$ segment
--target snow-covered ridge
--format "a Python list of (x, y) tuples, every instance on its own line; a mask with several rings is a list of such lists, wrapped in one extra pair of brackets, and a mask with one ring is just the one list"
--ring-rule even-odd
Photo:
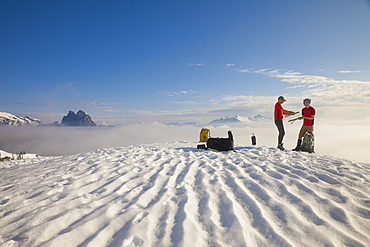
[(321, 155), (278, 150), (274, 148), (258, 147), (236, 147), (236, 152), (219, 152), (194, 149), (197, 143), (178, 142), (172, 143), (145, 145), (136, 145), (119, 148), (109, 148), (70, 156), (48, 157), (0, 163), (0, 246), (219, 246), (368, 246), (370, 239), (370, 165)]
[(1, 150), (0, 151), (0, 161), (11, 159), (27, 159), (36, 158), (39, 156), (36, 154), (29, 154), (21, 151), (17, 153), (11, 153)]
[(260, 114), (257, 115), (252, 117), (248, 117), (249, 120), (255, 122), (268, 120), (272, 120), (272, 118), (267, 117), (263, 116)]
[[(243, 123), (246, 124), (251, 124), (257, 122), (269, 120), (271, 120), (271, 118), (265, 117), (260, 114), (257, 115), (252, 117), (243, 117), (238, 115), (236, 116), (230, 117), (226, 117), (226, 116), (213, 120), (207, 124), (214, 125), (235, 124)], [(172, 123), (168, 123), (165, 125), (180, 126), (197, 126), (200, 124), (196, 122), (184, 122), (186, 123), (170, 122)]]
[(40, 120), (29, 117), (28, 116), (24, 117), (17, 116), (9, 113), (4, 112), (0, 112), (0, 125), (22, 126), (27, 126), (25, 125), (34, 126), (38, 126), (43, 124)]
[(247, 122), (249, 121), (248, 118), (244, 118), (239, 116), (231, 117), (227, 117), (225, 116), (218, 119), (216, 119), (210, 122), (209, 124), (214, 125), (222, 124), (237, 123)]
[(176, 126), (196, 126), (199, 124), (196, 122), (186, 122), (182, 123), (174, 122), (170, 122), (172, 123), (168, 123), (165, 125)]
[(265, 117), (260, 114), (257, 115), (252, 117), (244, 117), (240, 116), (228, 117), (225, 116), (221, 118), (213, 120), (209, 124), (213, 125), (228, 124), (246, 123), (250, 123), (262, 121), (271, 120), (271, 118)]

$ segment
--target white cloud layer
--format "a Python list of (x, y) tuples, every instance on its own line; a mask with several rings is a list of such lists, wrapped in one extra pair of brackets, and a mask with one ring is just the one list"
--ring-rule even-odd
[[(338, 80), (322, 76), (312, 75), (305, 75), (299, 72), (289, 71), (285, 72), (281, 70), (261, 69), (263, 70), (251, 71), (252, 72), (280, 79), (280, 81), (290, 83), (292, 86), (286, 88), (288, 89), (300, 88), (302, 92), (293, 94), (296, 101), (300, 97), (299, 103), (304, 98), (311, 97), (313, 103), (319, 108), (334, 112), (337, 114), (337, 118), (347, 119), (357, 112), (356, 116), (361, 122), (364, 117), (369, 119), (366, 113), (370, 111), (370, 81), (346, 80)], [(347, 116), (344, 114), (350, 114)]]
[(194, 91), (192, 90), (180, 90), (182, 91), (172, 92), (163, 92), (163, 94), (165, 94), (167, 96), (172, 97), (177, 96), (188, 95), (194, 93)]
[[(317, 110), (315, 129), (317, 136), (317, 152), (370, 163), (370, 159), (368, 150), (370, 146), (370, 81), (340, 80), (317, 75), (307, 75), (294, 71), (286, 71), (279, 69), (246, 69), (237, 71), (259, 74), (279, 79), (283, 89), (274, 96), (258, 95), (228, 95), (210, 94), (202, 100), (207, 104), (201, 104), (189, 96), (196, 92), (192, 90), (185, 90), (164, 93), (171, 97), (181, 96), (184, 101), (176, 101), (171, 103), (181, 104), (198, 105), (198, 107), (169, 111), (149, 111), (126, 109), (121, 109), (121, 116), (92, 116), (96, 123), (107, 121), (109, 124), (122, 123), (128, 124), (159, 121), (163, 123), (176, 122), (198, 122), (205, 125), (215, 119), (225, 116), (232, 116), (239, 115), (245, 117), (261, 114), (268, 117), (272, 117), (274, 104), (280, 94), (286, 96), (287, 102), (283, 105), (285, 109), (297, 111), (303, 107), (302, 102), (303, 98), (312, 98), (312, 104)], [(116, 128), (94, 128), (90, 129), (78, 128), (11, 128), (1, 127), (0, 134), (0, 149), (6, 149), (14, 152), (23, 150), (43, 154), (66, 154), (92, 150), (98, 148), (112, 146), (119, 146), (140, 143), (148, 143), (168, 141), (197, 141), (198, 127), (170, 127), (159, 124), (132, 125)], [(249, 144), (249, 135), (253, 132), (257, 134), (260, 145), (275, 146), (277, 130), (272, 122), (264, 126), (247, 126), (234, 128), (237, 143), (241, 144), (245, 143)], [(286, 125), (286, 147), (293, 148), (295, 144), (300, 124)], [(82, 102), (78, 105), (109, 112), (113, 105), (99, 102)], [(221, 137), (226, 130), (219, 127), (214, 129), (212, 133)], [(123, 117), (123, 113), (130, 113)]]
[[(255, 73), (279, 79), (284, 86), (280, 92), (276, 92), (285, 96), (288, 100), (283, 106), (290, 110), (299, 111), (303, 106), (301, 101), (305, 98), (311, 98), (313, 106), (317, 109), (319, 118), (332, 123), (370, 125), (370, 117), (368, 113), (370, 110), (370, 82), (366, 81), (350, 80), (338, 80), (322, 76), (314, 75), (306, 75), (300, 72), (292, 71), (286, 71), (279, 69), (262, 69), (258, 70), (250, 69), (245, 69), (250, 73)], [(276, 101), (278, 95), (271, 96), (255, 95), (225, 95), (209, 94), (207, 100), (208, 104), (200, 103), (193, 99), (185, 98), (195, 92), (189, 89), (170, 93), (165, 93), (169, 96), (183, 96), (185, 101), (176, 101), (171, 103), (194, 105), (202, 105), (202, 108), (195, 108), (170, 111), (135, 111), (133, 118), (140, 119), (144, 122), (153, 121), (169, 122), (180, 121), (194, 121), (202, 123), (206, 123), (216, 118), (224, 116), (232, 116), (236, 115), (247, 116), (252, 116), (256, 114), (261, 114), (271, 117), (273, 109), (273, 105)]]
[(194, 105), (199, 103), (195, 101), (179, 101), (177, 102), (170, 102), (171, 104), (175, 104), (190, 105)]
[[(199, 134), (201, 127), (189, 126), (168, 126), (157, 123), (149, 123), (147, 124), (137, 124), (114, 128), (82, 127), (14, 127), (0, 126), (0, 150), (11, 152), (16, 152), (25, 151), (28, 153), (36, 153), (42, 155), (62, 155), (80, 153), (107, 147), (115, 147), (138, 144), (171, 142), (172, 141), (183, 141), (194, 142), (194, 149), (199, 139)], [(334, 156), (362, 162), (370, 163), (370, 154), (368, 151), (370, 140), (370, 134), (369, 127), (365, 125), (358, 125), (354, 126), (340, 125), (334, 126), (319, 119), (315, 132), (315, 149), (317, 153), (330, 155)], [(272, 121), (264, 123), (246, 125), (226, 126), (215, 127), (209, 126), (212, 137), (227, 137), (227, 132), (230, 128), (233, 132), (236, 146), (251, 146), (250, 136), (252, 132), (256, 134), (258, 146), (276, 147), (277, 139), (277, 131), (275, 126)], [(285, 146), (288, 150), (295, 147), (297, 137), (301, 124), (297, 122), (291, 125), (285, 122), (286, 135), (284, 140)]]
[(338, 71), (338, 73), (345, 73), (343, 74), (352, 73), (361, 73), (361, 71), (352, 71), (346, 70), (348, 71)]

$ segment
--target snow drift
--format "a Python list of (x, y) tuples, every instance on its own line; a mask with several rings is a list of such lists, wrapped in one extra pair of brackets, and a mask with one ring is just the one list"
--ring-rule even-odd
[(321, 155), (286, 151), (263, 147), (237, 147), (235, 152), (215, 152), (195, 149), (196, 143), (174, 142), (162, 144), (133, 145), (119, 148), (108, 148), (70, 156), (44, 157), (0, 163), (0, 246), (259, 246), (370, 246), (370, 165)]

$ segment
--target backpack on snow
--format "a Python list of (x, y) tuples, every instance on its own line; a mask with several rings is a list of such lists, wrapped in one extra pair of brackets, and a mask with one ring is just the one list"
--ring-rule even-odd
[(314, 153), (314, 135), (312, 134), (306, 133), (303, 139), (302, 145), (300, 151), (308, 152), (310, 153)]
[(228, 138), (209, 138), (207, 141), (207, 148), (216, 149), (214, 150), (222, 151), (226, 151), (233, 150), (234, 143), (233, 136), (231, 131), (228, 131)]

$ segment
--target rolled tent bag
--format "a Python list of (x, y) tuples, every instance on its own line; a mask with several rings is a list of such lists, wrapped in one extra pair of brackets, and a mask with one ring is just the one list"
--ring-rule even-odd
[(207, 143), (207, 148), (208, 148), (220, 151), (225, 151), (234, 150), (233, 145), (234, 147), (234, 142), (232, 132), (230, 131), (228, 131), (228, 138), (208, 138)]

